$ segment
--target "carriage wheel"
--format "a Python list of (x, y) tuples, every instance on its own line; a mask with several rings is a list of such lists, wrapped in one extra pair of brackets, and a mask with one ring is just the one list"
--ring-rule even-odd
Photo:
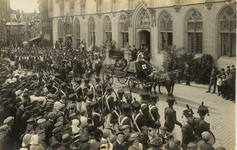
[(103, 74), (103, 82), (111, 84), (113, 84), (113, 75), (109, 72), (105, 71)]
[(136, 78), (130, 78), (128, 82), (129, 89), (133, 92), (136, 93), (139, 91), (140, 83)]
[(128, 78), (129, 77), (120, 77), (122, 78), (117, 78), (118, 82), (122, 84), (125, 84), (127, 82)]

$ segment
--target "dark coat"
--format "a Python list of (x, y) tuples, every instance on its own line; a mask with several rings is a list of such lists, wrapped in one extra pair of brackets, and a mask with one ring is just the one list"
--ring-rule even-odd
[(204, 119), (198, 118), (194, 118), (194, 125), (195, 135), (199, 136), (200, 138), (201, 136), (201, 134), (205, 131), (210, 131), (210, 124), (203, 120)]
[(50, 146), (49, 145), (49, 140), (52, 136), (52, 131), (54, 128), (54, 122), (49, 120), (48, 120), (45, 125), (45, 137), (46, 145)]

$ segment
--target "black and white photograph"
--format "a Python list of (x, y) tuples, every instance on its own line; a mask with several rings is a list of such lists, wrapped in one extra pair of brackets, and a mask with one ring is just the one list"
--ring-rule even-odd
[(235, 150), (236, 88), (236, 0), (0, 0), (0, 111), (0, 150)]

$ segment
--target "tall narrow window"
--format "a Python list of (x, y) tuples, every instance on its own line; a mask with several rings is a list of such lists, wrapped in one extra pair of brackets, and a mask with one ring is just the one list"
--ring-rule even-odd
[(202, 19), (202, 15), (197, 11), (193, 9), (188, 13), (187, 20), (187, 25), (188, 43), (188, 51), (197, 54), (197, 53), (201, 54), (202, 52), (202, 41), (203, 43), (202, 32), (203, 24)]
[(107, 16), (106, 16), (104, 20), (104, 42), (107, 42), (110, 41), (108, 42), (112, 41), (112, 26), (110, 18)]
[(168, 46), (172, 46), (172, 19), (171, 15), (167, 12), (166, 11), (161, 14), (160, 27), (160, 33), (162, 38), (161, 39), (162, 50), (166, 48)]
[(75, 19), (74, 24), (74, 40), (75, 42), (73, 43), (76, 43), (76, 48), (79, 48), (80, 42), (80, 26), (79, 19)]
[(89, 46), (93, 45), (94, 47), (95, 43), (95, 38), (96, 40), (95, 33), (95, 22), (93, 18), (90, 18), (89, 21)]
[(223, 56), (227, 56), (231, 57), (232, 56), (236, 56), (236, 14), (233, 9), (233, 8), (229, 6), (230, 7), (226, 7), (220, 14), (220, 19), (219, 17), (220, 25), (221, 43), (221, 55)]
[(127, 18), (125, 14), (121, 14), (119, 17), (119, 33), (120, 31), (119, 36), (120, 34), (119, 39), (119, 43), (120, 47), (124, 47), (127, 42), (128, 44), (129, 40), (129, 34), (128, 30), (129, 26)]
[(62, 20), (59, 20), (58, 25), (58, 40), (61, 41), (62, 41), (63, 37), (63, 25)]

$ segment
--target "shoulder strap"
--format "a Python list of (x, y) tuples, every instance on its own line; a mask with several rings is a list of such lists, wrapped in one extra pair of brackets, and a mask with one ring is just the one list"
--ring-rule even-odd
[(124, 121), (129, 117), (125, 116), (121, 121), (120, 125), (122, 125)]
[(136, 127), (140, 133), (141, 133), (141, 132), (138, 126), (136, 121), (137, 119), (141, 114), (139, 112), (134, 119), (134, 113), (132, 116), (133, 121)]
[(152, 109), (156, 107), (154, 105), (150, 105), (149, 108), (149, 112), (152, 119), (155, 120), (151, 112)]

